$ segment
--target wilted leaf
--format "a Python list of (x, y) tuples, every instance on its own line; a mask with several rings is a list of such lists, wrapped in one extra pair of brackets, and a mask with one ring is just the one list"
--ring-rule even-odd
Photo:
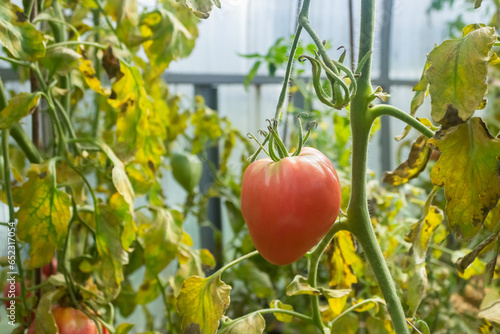
[(46, 55), (41, 60), (42, 65), (49, 71), (49, 76), (51, 77), (55, 75), (65, 75), (74, 69), (78, 68), (79, 61), (82, 56), (71, 48), (63, 47), (55, 47), (47, 50)]
[(100, 82), (96, 75), (95, 70), (91, 61), (87, 59), (80, 58), (79, 70), (82, 74), (86, 84), (94, 91), (99, 94), (106, 96), (109, 96), (110, 92), (109, 90), (102, 87)]
[(352, 235), (346, 231), (341, 231), (336, 234), (333, 242), (330, 246), (329, 255), (328, 267), (330, 275), (330, 280), (329, 284), (331, 287), (344, 288), (350, 288), (353, 283), (357, 283), (357, 279), (351, 267), (353, 265), (361, 261), (356, 252)]
[(149, 224), (143, 235), (144, 243), (144, 253), (146, 265), (146, 271), (145, 278), (154, 279), (176, 256), (178, 252), (178, 247), (183, 234), (182, 226), (183, 222), (181, 213), (176, 211), (170, 211), (160, 208), (154, 208), (154, 220)]
[[(274, 308), (286, 310), (291, 311), (293, 311), (293, 306), (291, 305), (285, 304), (278, 300), (272, 300), (270, 304), (270, 308)], [(282, 313), (277, 312), (272, 314), (278, 319), (276, 320), (287, 323), (293, 321), (293, 316)]]
[(185, 280), (177, 300), (178, 312), (182, 319), (181, 327), (184, 333), (204, 333), (208, 334), (215, 333), (219, 325), (219, 320), (222, 316), (229, 305), (230, 301), (229, 293), (232, 287), (222, 282), (219, 274), (208, 278), (204, 278), (197, 276), (192, 276)]
[(221, 4), (219, 0), (176, 0), (176, 1), (186, 5), (196, 16), (203, 19), (207, 19), (208, 18), (213, 7), (213, 5), (215, 5), (219, 8), (221, 8)]
[(252, 313), (251, 315), (235, 322), (221, 329), (217, 334), (238, 334), (242, 333), (249, 334), (261, 334), (264, 332), (266, 324), (264, 319), (260, 313)]
[[(14, 200), (20, 207), (16, 214), (18, 221), (18, 235), (19, 239), (30, 244), (30, 266), (34, 268), (38, 268), (50, 262), (54, 255), (54, 251), (61, 248), (64, 244), (65, 239), (68, 231), (68, 224), (70, 217), (70, 197), (64, 192), (60, 191), (56, 188), (55, 175), (55, 167), (51, 168), (47, 165), (38, 165), (32, 164), (28, 174), (29, 180), (20, 187), (13, 189), (13, 194)], [(48, 164), (55, 164), (53, 161)]]
[(28, 18), (20, 8), (9, 1), (2, 0), (0, 3), (0, 43), (16, 58), (33, 62), (41, 58), (45, 55), (45, 38), (42, 32), (38, 31), (29, 21)]
[(499, 324), (500, 324), (500, 300), (498, 300), (488, 307), (481, 309), (478, 315), (479, 318), (482, 318), (494, 323)]
[(409, 155), (407, 160), (401, 164), (392, 172), (385, 172), (382, 181), (395, 186), (405, 183), (419, 175), (425, 168), (429, 159), (431, 151), (427, 145), (428, 138), (422, 134), (412, 145)]
[(459, 258), (456, 264), (458, 270), (463, 273), (478, 256), (486, 250), (484, 249), (491, 248), (498, 237), (498, 234), (492, 234), (477, 246), (473, 250), (463, 257)]
[(307, 279), (299, 275), (296, 275), (291, 283), (287, 286), (286, 291), (287, 296), (292, 296), (305, 294), (306, 295), (321, 295), (321, 293), (318, 289), (311, 287), (309, 283), (308, 284)]
[(409, 306), (409, 314), (414, 316), (421, 302), (425, 296), (428, 282), (425, 261), (429, 242), (434, 232), (442, 222), (444, 218), (441, 210), (435, 206), (431, 206), (428, 212), (424, 218), (420, 220), (411, 227), (411, 232), (404, 238), (408, 242), (412, 242), (413, 244), (410, 250), (410, 266), (408, 270), (410, 280), (408, 284), (408, 289), (407, 302)]
[(35, 333), (54, 334), (58, 334), (58, 328), (52, 313), (53, 304), (63, 295), (65, 291), (61, 289), (57, 289), (44, 293), (37, 307), (34, 312), (35, 314)]
[(487, 89), (486, 81), (488, 60), (488, 54), (496, 38), (495, 29), (491, 27), (482, 27), (472, 31), (465, 36), (457, 39), (447, 40), (432, 50), (428, 56), (431, 65), (425, 73), (429, 81), (429, 89), (431, 97), (432, 113), (433, 120), (441, 124), (446, 123), (445, 114), (448, 108), (456, 110), (459, 118), (465, 121), (472, 116), (482, 103)]
[(151, 76), (155, 77), (161, 74), (169, 65), (171, 61), (187, 57), (191, 52), (194, 47), (198, 32), (197, 25), (198, 19), (192, 15), (188, 9), (181, 5), (173, 3), (167, 3), (165, 8), (161, 8), (146, 14), (141, 17), (140, 26), (142, 37), (149, 39), (142, 44), (151, 65)]
[(115, 154), (110, 147), (103, 143), (99, 143), (99, 144), (103, 151), (111, 161), (113, 163), (114, 167), (112, 171), (112, 175), (113, 183), (116, 189), (120, 195), (122, 195), (125, 200), (129, 205), (131, 210), (132, 210), (135, 198), (135, 195), (132, 186), (125, 170), (125, 167), (123, 163)]
[(431, 179), (434, 185), (445, 187), (445, 196), (447, 200), (446, 212), (450, 225), (456, 234), (466, 239), (473, 237), (480, 229), (489, 211), (495, 207), (500, 197), (500, 187), (497, 180), (498, 172), (498, 158), (500, 154), (500, 139), (492, 138), (485, 125), (480, 118), (472, 118), (468, 122), (455, 127), (440, 130), (434, 137), (427, 142), (429, 146), (442, 152), (441, 156), (431, 171)]
[(123, 266), (128, 263), (128, 254), (122, 242), (122, 237), (126, 227), (130, 228), (127, 221), (132, 221), (129, 205), (119, 193), (116, 193), (111, 196), (109, 203), (101, 203), (99, 206), (100, 213), (96, 212), (95, 216), (96, 222), (96, 240), (97, 248), (102, 264), (99, 273), (102, 284), (105, 288), (103, 292), (107, 295), (115, 297), (119, 290), (120, 285), (124, 278), (123, 271)]
[(16, 124), (24, 117), (32, 113), (37, 106), (41, 95), (40, 91), (35, 93), (21, 93), (13, 97), (8, 101), (8, 105), (0, 111), (0, 129), (3, 130), (7, 129)]

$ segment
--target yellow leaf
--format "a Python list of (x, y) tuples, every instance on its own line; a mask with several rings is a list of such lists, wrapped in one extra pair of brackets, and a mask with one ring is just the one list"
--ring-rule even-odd
[(91, 61), (87, 59), (81, 58), (80, 60), (79, 71), (81, 72), (86, 83), (91, 89), (97, 93), (105, 96), (109, 96), (110, 92), (108, 89), (104, 89), (101, 85), (100, 81), (96, 76), (95, 70)]
[(467, 239), (473, 237), (480, 229), (489, 211), (495, 207), (500, 197), (500, 187), (497, 181), (498, 167), (498, 158), (500, 154), (500, 139), (491, 137), (485, 125), (480, 118), (472, 118), (467, 122), (455, 127), (440, 130), (435, 137), (429, 140), (428, 145), (433, 148), (443, 152), (431, 172), (431, 181), (438, 186), (444, 186), (447, 201), (446, 212), (450, 225), (457, 235)]
[[(271, 301), (270, 306), (272, 308), (282, 309), (286, 310), (293, 311), (293, 306), (291, 305), (285, 304), (278, 300), (275, 300)], [(293, 316), (282, 313), (276, 312), (277, 313), (273, 313), (277, 320), (287, 323), (293, 321)]]
[[(46, 164), (40, 165), (32, 164), (30, 169), (27, 174), (29, 179), (26, 183), (19, 187), (13, 189), (13, 194), (14, 200), (20, 207), (16, 214), (18, 221), (18, 236), (20, 240), (30, 243), (30, 252), (29, 267), (34, 268), (38, 268), (50, 262), (54, 255), (54, 251), (61, 248), (64, 244), (65, 239), (67, 234), (68, 224), (70, 217), (70, 207), (71, 203), (70, 198), (65, 192), (60, 191), (56, 188), (55, 175), (55, 166), (50, 167)], [(52, 160), (49, 165), (56, 164)]]
[(218, 334), (239, 334), (243, 333), (248, 334), (261, 334), (264, 332), (266, 324), (264, 319), (261, 314), (257, 312), (258, 313), (253, 313), (249, 316), (230, 324), (218, 331)]
[(230, 294), (231, 287), (220, 280), (220, 276), (216, 275), (208, 278), (204, 278), (197, 276), (192, 276), (185, 280), (177, 300), (178, 312), (182, 318), (181, 327), (184, 333), (203, 333), (210, 334), (215, 333), (219, 325), (219, 320), (222, 316), (229, 305), (230, 301)]
[(286, 290), (286, 294), (289, 296), (302, 295), (300, 294), (313, 295), (321, 295), (321, 293), (318, 289), (311, 287), (308, 282), (307, 284), (307, 279), (299, 275), (296, 275), (291, 283), (287, 286)]
[(343, 288), (350, 288), (353, 283), (357, 283), (357, 278), (352, 269), (352, 265), (356, 265), (361, 262), (361, 260), (356, 252), (352, 235), (346, 231), (340, 231), (335, 236), (333, 243), (331, 244), (328, 252), (329, 256), (328, 266), (330, 277), (329, 285), (332, 287)]

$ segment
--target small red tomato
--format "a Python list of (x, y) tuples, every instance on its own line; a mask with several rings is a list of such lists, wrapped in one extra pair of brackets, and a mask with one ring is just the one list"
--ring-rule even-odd
[[(58, 334), (98, 334), (98, 330), (95, 322), (88, 317), (82, 312), (80, 310), (73, 308), (54, 307), (52, 310), (52, 313), (56, 323), (58, 330)], [(31, 323), (27, 334), (39, 334), (35, 332), (35, 326), (36, 320)]]
[(50, 263), (47, 264), (41, 269), (43, 274), (46, 278), (50, 277), (52, 275), (57, 273), (57, 269), (58, 263), (56, 258), (53, 258)]
[(253, 162), (246, 170), (243, 177), (241, 199), (241, 211), (249, 230), (250, 235), (259, 253), (269, 262), (278, 265), (285, 265), (296, 261), (320, 241), (323, 236), (327, 233), (335, 222), (340, 209), (341, 193), (340, 183), (336, 171), (328, 158), (316, 149), (306, 147), (301, 150), (300, 155), (293, 157), (287, 157), (275, 162), (268, 158)]

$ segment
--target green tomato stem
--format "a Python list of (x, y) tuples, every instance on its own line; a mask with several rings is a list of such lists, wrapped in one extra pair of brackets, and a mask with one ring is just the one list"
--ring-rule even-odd
[(56, 43), (47, 46), (47, 49), (52, 49), (58, 47), (64, 46), (83, 45), (95, 47), (99, 49), (106, 49), (109, 47), (108, 46), (98, 43), (94, 42), (80, 41), (65, 41)]
[(252, 252), (247, 254), (239, 258), (232, 261), (221, 268), (215, 273), (211, 276), (219, 275), (223, 274), (222, 273), (230, 268), (235, 265), (245, 260), (254, 256), (258, 255), (259, 253), (258, 251), (254, 251)]
[(292, 316), (296, 318), (301, 319), (311, 324), (315, 324), (314, 323), (311, 317), (305, 315), (294, 311), (276, 308), (270, 308), (268, 309), (263, 309), (249, 313), (241, 317), (223, 323), (223, 327), (226, 327), (238, 321), (240, 321), (249, 317), (255, 314), (260, 314), (279, 313)]
[(361, 74), (358, 80), (358, 89), (351, 103), (350, 116), (351, 121), (352, 139), (352, 174), (351, 197), (347, 209), (349, 228), (359, 241), (370, 264), (384, 296), (395, 330), (399, 334), (409, 333), (406, 322), (406, 318), (393, 281), (374, 232), (368, 210), (366, 190), (366, 175), (367, 153), (370, 131), (374, 119), (370, 111), (370, 106), (373, 90), (371, 86), (371, 69), (375, 19), (375, 0), (361, 0), (361, 29), (359, 53), (359, 59), (367, 62), (360, 68)]
[[(330, 230), (315, 248), (307, 254), (308, 258), (308, 270), (309, 274), (308, 278), (308, 282), (311, 287), (316, 288), (317, 286), (317, 275), (319, 262), (322, 255), (333, 238), (338, 231), (344, 230), (348, 230), (349, 226), (344, 222), (336, 222)], [(321, 318), (321, 313), (319, 309), (319, 296), (313, 295), (315, 296), (311, 296), (311, 302), (313, 314), (312, 317), (314, 323), (317, 327), (323, 331), (324, 326), (323, 322)]]
[(428, 128), (414, 117), (395, 107), (390, 105), (378, 105), (370, 109), (372, 117), (374, 119), (383, 115), (388, 115), (396, 118), (404, 122), (423, 134), (424, 135), (429, 138), (431, 138), (434, 136), (434, 132)]

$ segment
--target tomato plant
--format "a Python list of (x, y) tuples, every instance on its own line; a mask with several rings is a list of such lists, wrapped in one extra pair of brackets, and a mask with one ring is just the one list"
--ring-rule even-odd
[(255, 161), (245, 171), (242, 183), (241, 210), (256, 248), (265, 259), (274, 264), (281, 265), (289, 264), (297, 260), (321, 240), (324, 235), (328, 232), (336, 220), (340, 207), (340, 183), (336, 172), (329, 159), (316, 149), (304, 147), (298, 155), (284, 158), (276, 162), (268, 158)]
[[(274, 117), (267, 128), (260, 131), (262, 142), (250, 133), (250, 141), (198, 97), (193, 101), (172, 93), (162, 74), (172, 61), (189, 56), (195, 45), (200, 19), (207, 19), (217, 0), (166, 0), (139, 11), (134, 0), (50, 2), (24, 0), (22, 9), (9, 1), (0, 1), (0, 59), (12, 64), (21, 81), (30, 76), (30, 89), (10, 95), (0, 79), (0, 107), (2, 200), (8, 205), (8, 221), (0, 224), (7, 229), (9, 257), (0, 259), (3, 277), (14, 271), (16, 296), (1, 297), (17, 310), (8, 313), (8, 324), (17, 333), (40, 331), (50, 334), (72, 332), (77, 328), (86, 333), (175, 332), (259, 334), (274, 331), (308, 333), (405, 333), (498, 332), (498, 258), (500, 246), (498, 163), (500, 144), (494, 108), (484, 120), (475, 112), (487, 107), (485, 95), (496, 83), (488, 77), (497, 70), (499, 45), (495, 27), (478, 24), (463, 25), (460, 36), (437, 45), (428, 55), (408, 113), (390, 105), (383, 87), (372, 87), (371, 71), (377, 0), (361, 0), (359, 56), (354, 67), (344, 64), (346, 49), (336, 56), (313, 28), (315, 23), (309, 21), (309, 8), (316, 2), (303, 0), (291, 46), (280, 38), (266, 55), (246, 55), (257, 60), (246, 80), (247, 85), (266, 61), (271, 74), (285, 73)], [(368, 146), (382, 116), (390, 116), (408, 125), (399, 137), (409, 156), (380, 180), (367, 170)], [(188, 232), (192, 222), (214, 231), (214, 243), (225, 250), (220, 257), (198, 247)], [(227, 241), (211, 223), (207, 207), (219, 197), (232, 232)], [(170, 174), (183, 189), (180, 200), (166, 199), (163, 179)], [(285, 105), (288, 95), (300, 91), (307, 101), (305, 111)], [(426, 97), (430, 95), (431, 119), (415, 117)], [(209, 173), (214, 183), (202, 192), (197, 188), (202, 173)], [(220, 161), (207, 160), (208, 148), (221, 147)], [(314, 43), (301, 48), (302, 33), (308, 34)], [(298, 142), (291, 155), (283, 142)], [(50, 126), (42, 128), (46, 140), (40, 141), (41, 120)], [(310, 67), (310, 81), (299, 78)], [(419, 133), (416, 139), (408, 140), (411, 129)], [(302, 121), (310, 123), (307, 133), (303, 131)], [(258, 160), (264, 151), (270, 158)], [(434, 1), (437, 7), (448, 1)], [(292, 70), (301, 61), (300, 70)]]

